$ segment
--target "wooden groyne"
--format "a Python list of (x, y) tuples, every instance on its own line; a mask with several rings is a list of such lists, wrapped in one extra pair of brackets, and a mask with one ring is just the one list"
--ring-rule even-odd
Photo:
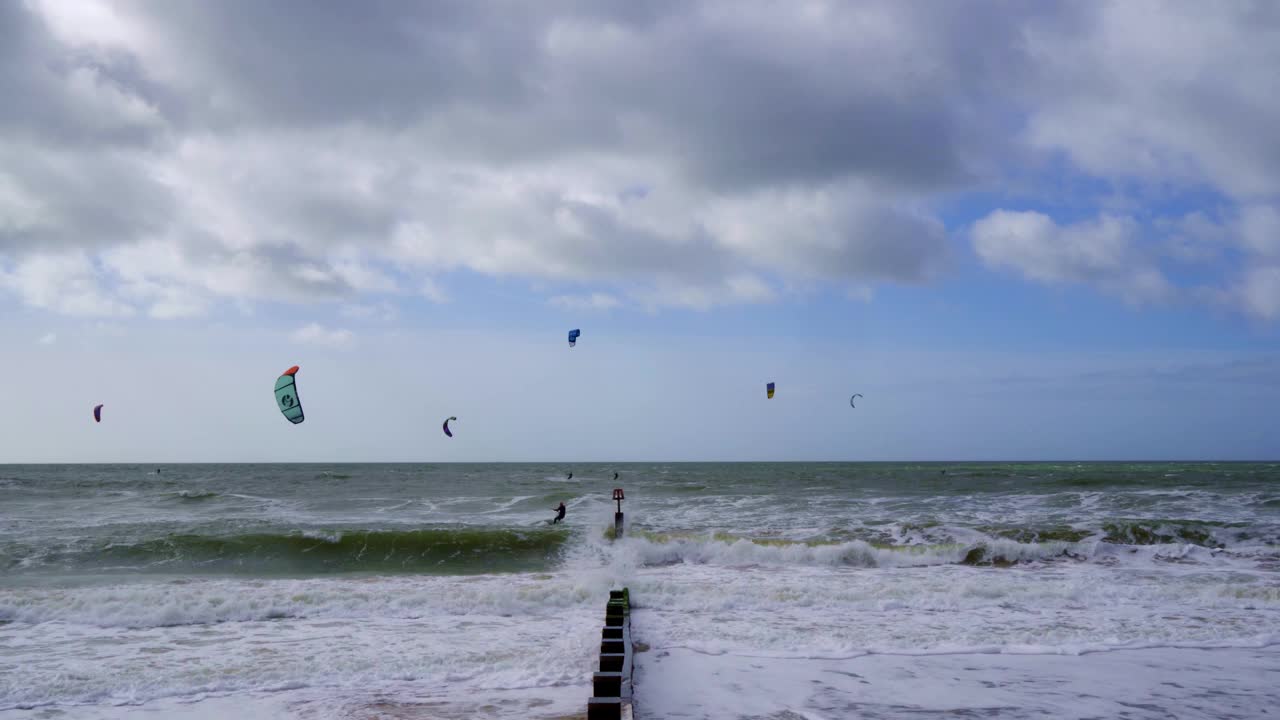
[[(593, 695), (588, 701), (587, 720), (615, 720), (632, 718), (632, 680), (633, 672), (629, 588), (611, 590), (605, 613), (605, 622), (602, 630), (598, 669), (593, 675)], [(621, 537), (624, 525), (624, 516), (620, 506), (625, 497), (621, 487), (613, 490), (612, 499), (618, 504), (614, 519), (614, 539)]]
[(607, 605), (600, 649), (598, 671), (593, 674), (593, 696), (588, 701), (587, 720), (615, 720), (632, 718), (632, 680), (633, 672), (629, 588), (610, 591), (610, 597)]

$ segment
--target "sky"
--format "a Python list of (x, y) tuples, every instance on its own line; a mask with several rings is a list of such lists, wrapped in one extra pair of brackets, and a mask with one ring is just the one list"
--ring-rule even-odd
[[(398, 2), (14, 0), (0, 9), (0, 462), (1193, 459), (1280, 459), (1280, 4), (1268, 2), (1047, 2), (590, 0)], [(307, 420), (296, 427), (281, 417), (269, 388), (293, 364)], [(446, 416), (457, 416), (452, 440), (439, 430)]]

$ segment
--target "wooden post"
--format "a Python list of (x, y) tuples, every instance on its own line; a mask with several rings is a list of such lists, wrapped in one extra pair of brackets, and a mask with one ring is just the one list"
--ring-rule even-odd
[(624, 492), (622, 488), (617, 488), (613, 490), (613, 498), (617, 504), (617, 510), (615, 514), (615, 538), (622, 536), (624, 524), (624, 515), (621, 509), (621, 503), (625, 498)]

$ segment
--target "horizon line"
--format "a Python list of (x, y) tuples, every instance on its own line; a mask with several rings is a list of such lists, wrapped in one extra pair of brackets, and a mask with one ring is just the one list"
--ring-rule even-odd
[(578, 464), (583, 465), (690, 464), (959, 464), (1269, 464), (1280, 463), (1280, 458), (1242, 459), (1129, 459), (971, 459), (925, 460), (900, 459), (884, 460), (607, 460), (336, 460), (312, 460), (160, 461), (0, 461), (0, 467), (24, 465), (160, 465), (378, 465), (567, 465)]

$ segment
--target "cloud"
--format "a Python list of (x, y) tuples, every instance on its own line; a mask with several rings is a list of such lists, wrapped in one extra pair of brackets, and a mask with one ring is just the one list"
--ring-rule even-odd
[(1234, 241), (1230, 229), (1217, 219), (1197, 210), (1180, 217), (1168, 217), (1156, 218), (1152, 223), (1153, 230), (1163, 238), (1163, 254), (1178, 262), (1195, 265), (1219, 261), (1225, 251), (1231, 247)]
[(865, 303), (870, 303), (874, 298), (874, 291), (868, 287), (853, 287), (846, 290), (846, 295), (849, 299)]
[(1233, 298), (1247, 313), (1264, 320), (1274, 320), (1280, 318), (1280, 266), (1271, 265), (1251, 268), (1245, 272), (1240, 283), (1235, 289)]
[(1248, 250), (1266, 258), (1280, 258), (1280, 209), (1272, 205), (1257, 204), (1247, 206), (1242, 209), (1239, 221), (1239, 229), (1242, 245)]
[(376, 304), (366, 304), (354, 303), (342, 305), (339, 309), (339, 315), (345, 318), (387, 321), (393, 320), (397, 316), (398, 312), (395, 306), (388, 302), (384, 301)]
[(330, 329), (314, 322), (296, 330), (291, 334), (291, 338), (295, 341), (302, 343), (332, 346), (345, 346), (351, 342), (353, 335), (349, 330), (337, 328)]
[(1133, 178), (1154, 184), (1182, 183), (1191, 187), (1209, 185), (1241, 199), (1280, 192), (1280, 137), (1264, 129), (1280, 125), (1280, 79), (1273, 70), (1280, 62), (1280, 45), (1273, 40), (1280, 23), (1280, 8), (1270, 5), (1222, 5), (1207, 13), (1205, 6), (1192, 2), (1139, 2), (1081, 4), (1090, 11), (1078, 24), (1053, 26), (1046, 22), (1029, 24), (1025, 42), (1030, 54), (1029, 84), (1019, 87), (1035, 103), (1024, 133), (1032, 146), (1065, 152), (1075, 165), (1099, 177)]
[[(24, 103), (1, 118), (3, 241), (34, 257), (59, 244), (85, 250), (106, 266), (104, 292), (157, 318), (202, 314), (231, 299), (306, 302), (400, 293), (402, 286), (434, 288), (432, 276), (458, 269), (543, 280), (592, 280), (636, 288), (621, 297), (664, 297), (662, 304), (761, 301), (768, 293), (741, 280), (764, 272), (863, 283), (919, 281), (944, 251), (939, 223), (905, 209), (918, 193), (966, 178), (963, 118), (948, 101), (949, 77), (922, 75), (920, 91), (904, 97), (895, 84), (920, 68), (895, 42), (913, 33), (914, 11), (826, 8), (815, 15), (761, 9), (725, 15), (717, 3), (631, 8), (556, 2), (538, 11), (465, 5), (413, 8), (388, 3), (321, 14), (308, 5), (235, 3), (204, 8), (90, 2), (75, 6), (39, 2), (5, 8), (11, 63), (0, 88)], [(849, 77), (832, 69), (852, 57), (878, 65), (878, 74)], [(768, 219), (768, 229), (752, 230), (746, 218)]]
[(55, 343), (57, 338), (55, 333), (50, 332), (40, 337), (37, 342), (42, 345), (51, 345)]
[(1166, 299), (1174, 289), (1157, 266), (1142, 255), (1136, 244), (1138, 224), (1130, 218), (1109, 216), (1069, 225), (1060, 225), (1048, 216), (1038, 212), (997, 210), (976, 222), (971, 231), (974, 248), (980, 258), (990, 267), (1012, 269), (1028, 279), (1046, 284), (1082, 283), (1098, 287), (1135, 303)]
[[(1056, 196), (1033, 178), (1047, 166), (1091, 180), (1222, 193), (1232, 205), (1271, 207), (1280, 188), (1280, 97), (1276, 8), (1185, 3), (971, 3), (961, 6), (891, 1), (742, 6), (729, 0), (635, 3), (556, 0), (530, 7), (448, 2), (414, 5), (379, 0), (354, 6), (239, 0), (201, 4), (34, 0), (0, 6), (0, 94), (13, 100), (0, 106), (0, 235), (6, 286), (28, 305), (59, 313), (189, 317), (259, 302), (369, 304), (412, 293), (442, 303), (441, 277), (455, 270), (553, 285), (590, 283), (620, 301), (655, 308), (770, 302), (789, 283), (827, 284), (857, 295), (885, 284), (922, 285), (945, 273), (952, 255), (939, 208), (960, 195), (1028, 182), (1027, 193), (1051, 204)], [(1132, 299), (1159, 297), (1167, 280), (1135, 239), (1106, 240), (1116, 228), (1054, 230), (1052, 249), (1003, 248), (1022, 274), (1047, 282), (1079, 282)], [(44, 292), (41, 265), (79, 252), (88, 266), (65, 303)], [(1265, 210), (1255, 210), (1256, 253), (1273, 253)], [(1127, 270), (1097, 265), (1123, 244)], [(1206, 244), (1169, 245), (1188, 259)]]
[(885, 206), (875, 200), (874, 193), (862, 185), (850, 185), (804, 190), (773, 190), (713, 204), (706, 224), (724, 243), (755, 262), (751, 265), (793, 276), (857, 279), (890, 279), (902, 283), (914, 283), (930, 279), (946, 259), (945, 233), (941, 221), (904, 210)]
[(1280, 211), (1277, 206), (1264, 203), (1250, 203), (1213, 217), (1196, 211), (1178, 219), (1158, 219), (1152, 224), (1154, 229), (1166, 235), (1168, 255), (1178, 261), (1201, 270), (1209, 268), (1225, 274), (1220, 284), (1196, 287), (1193, 294), (1207, 303), (1234, 308), (1252, 317), (1264, 320), (1280, 319), (1280, 297), (1274, 276), (1280, 259)]
[(41, 254), (24, 257), (8, 269), (0, 264), (0, 289), (8, 290), (19, 297), (28, 306), (80, 317), (122, 317), (134, 314), (134, 307), (116, 300), (101, 286), (101, 271), (86, 252), (74, 251), (57, 254)]
[(1123, 268), (1130, 248), (1134, 225), (1129, 219), (1110, 217), (1072, 227), (1060, 227), (1047, 215), (1032, 211), (1021, 212), (998, 210), (978, 221), (973, 228), (974, 244), (979, 256), (989, 264), (1017, 269), (1030, 279), (1051, 283), (1089, 280), (1093, 276), (1113, 273)]
[(446, 292), (431, 278), (426, 278), (422, 280), (420, 287), (420, 294), (432, 302), (440, 304), (449, 302), (449, 298)]
[(607, 310), (619, 306), (619, 300), (613, 295), (602, 293), (592, 293), (588, 295), (562, 295), (551, 297), (548, 302), (558, 307), (569, 310)]

